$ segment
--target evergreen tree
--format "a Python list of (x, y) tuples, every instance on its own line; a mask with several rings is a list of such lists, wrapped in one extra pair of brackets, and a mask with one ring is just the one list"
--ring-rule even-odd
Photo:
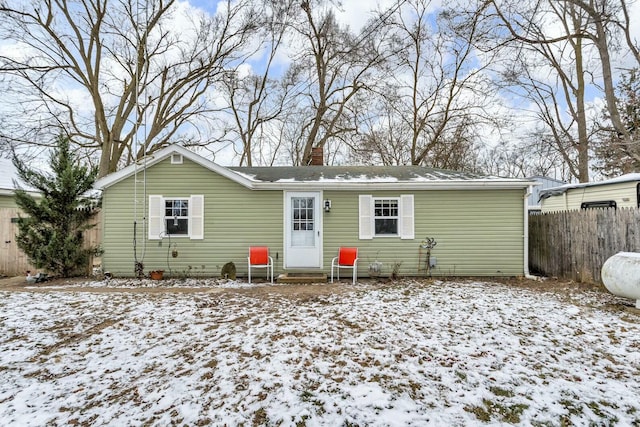
[(15, 190), (15, 201), (26, 215), (19, 217), (17, 243), (35, 266), (46, 270), (52, 274), (68, 277), (78, 272), (87, 265), (90, 253), (96, 248), (83, 248), (83, 231), (93, 227), (89, 222), (98, 212), (98, 204), (95, 199), (87, 196), (87, 192), (91, 189), (97, 175), (97, 168), (89, 168), (80, 164), (70, 149), (69, 138), (59, 136), (56, 147), (50, 156), (50, 166), (53, 173), (42, 173), (32, 169), (13, 155), (13, 162), (22, 181), (39, 191), (43, 197), (34, 197), (22, 188)]

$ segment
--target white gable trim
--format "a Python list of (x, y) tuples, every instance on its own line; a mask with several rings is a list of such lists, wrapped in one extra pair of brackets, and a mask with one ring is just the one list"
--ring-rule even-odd
[(138, 161), (137, 164), (132, 164), (116, 172), (110, 174), (96, 181), (93, 187), (102, 190), (135, 174), (137, 168), (139, 172), (156, 164), (168, 158), (174, 154), (179, 154), (188, 159), (216, 173), (242, 185), (248, 188), (254, 188), (254, 182), (226, 168), (208, 160), (201, 156), (179, 145), (173, 144), (147, 156), (145, 160)]

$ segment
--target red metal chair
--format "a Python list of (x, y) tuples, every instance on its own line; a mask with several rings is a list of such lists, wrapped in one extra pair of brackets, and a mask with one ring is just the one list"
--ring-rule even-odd
[(333, 283), (334, 272), (334, 268), (337, 269), (337, 279), (340, 280), (340, 268), (353, 269), (353, 284), (356, 284), (357, 272), (358, 250), (359, 249), (351, 247), (340, 247), (338, 256), (332, 259), (331, 268), (331, 283)]
[(251, 283), (251, 268), (266, 268), (267, 278), (271, 277), (270, 278), (271, 283), (273, 283), (273, 260), (271, 256), (269, 256), (269, 251), (268, 247), (249, 247), (248, 266), (248, 282)]

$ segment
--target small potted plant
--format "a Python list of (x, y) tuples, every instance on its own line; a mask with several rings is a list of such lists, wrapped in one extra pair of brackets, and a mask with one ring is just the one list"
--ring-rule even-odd
[(163, 278), (163, 276), (164, 270), (154, 270), (149, 272), (150, 278), (153, 280), (162, 280)]

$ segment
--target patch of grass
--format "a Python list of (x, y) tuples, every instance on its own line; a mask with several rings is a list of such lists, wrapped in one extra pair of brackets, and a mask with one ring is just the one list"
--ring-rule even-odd
[(525, 404), (515, 404), (511, 405), (497, 402), (487, 399), (483, 399), (483, 406), (465, 406), (464, 410), (474, 414), (480, 421), (487, 422), (491, 421), (493, 419), (498, 419), (501, 421), (509, 423), (518, 423), (522, 420), (520, 418), (522, 414), (529, 406)]
[(308, 415), (303, 415), (301, 420), (297, 421), (295, 424), (296, 427), (306, 427), (306, 420), (310, 419)]
[(475, 405), (471, 406), (472, 405), (468, 405), (463, 408), (467, 412), (473, 413), (479, 421), (488, 422), (491, 420), (491, 415), (487, 410), (485, 407)]
[(467, 375), (466, 373), (462, 371), (457, 370), (456, 369), (455, 374), (460, 380), (465, 381), (466, 381), (467, 377)]
[(254, 414), (252, 420), (252, 425), (255, 426), (261, 426), (266, 425), (268, 419), (266, 411), (264, 408), (259, 408)]
[(593, 401), (586, 404), (586, 406), (590, 408), (593, 412), (593, 413), (599, 417), (601, 422), (604, 422), (600, 425), (615, 425), (619, 422), (619, 418), (602, 410), (601, 406), (610, 406), (606, 401), (603, 405), (603, 401), (597, 402)]
[(489, 388), (489, 389), (494, 395), (502, 397), (513, 397), (514, 395), (513, 391), (495, 386)]
[(573, 425), (571, 418), (572, 415), (583, 415), (583, 410), (582, 405), (571, 400), (563, 399), (558, 402), (568, 411), (568, 414), (563, 414), (560, 418), (560, 425), (564, 427), (565, 426), (569, 426)]
[(544, 422), (536, 421), (532, 421), (531, 423), (532, 427), (554, 427), (555, 425), (553, 422), (549, 421), (542, 421)]

